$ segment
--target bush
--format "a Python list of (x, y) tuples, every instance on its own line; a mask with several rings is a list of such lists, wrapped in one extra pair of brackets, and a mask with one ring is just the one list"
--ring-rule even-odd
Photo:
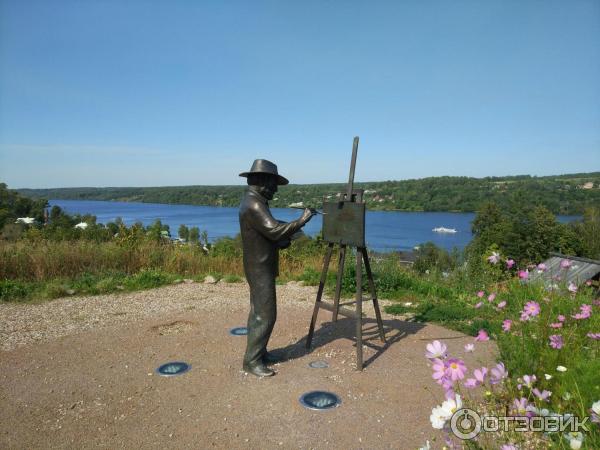
[(432, 242), (427, 242), (418, 246), (418, 250), (416, 252), (416, 259), (413, 266), (413, 269), (420, 273), (425, 273), (429, 271), (448, 272), (452, 270), (456, 267), (456, 260), (444, 249), (437, 246)]
[(22, 282), (11, 280), (2, 280), (0, 283), (0, 301), (10, 301), (22, 299), (26, 299), (33, 292), (33, 288), (30, 284)]

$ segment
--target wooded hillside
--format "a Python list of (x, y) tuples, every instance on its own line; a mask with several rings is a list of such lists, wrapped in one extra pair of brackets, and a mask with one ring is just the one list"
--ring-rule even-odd
[[(368, 209), (414, 211), (446, 211), (467, 212), (476, 211), (485, 201), (493, 201), (501, 206), (512, 200), (521, 199), (526, 202), (545, 206), (555, 214), (574, 215), (582, 214), (586, 207), (600, 206), (600, 172), (539, 177), (521, 176), (476, 178), (466, 177), (438, 177), (410, 180), (356, 183), (356, 187), (365, 189)], [(199, 186), (140, 187), (130, 187), (33, 189), (19, 189), (20, 193), (31, 198), (131, 201), (140, 202), (224, 206), (238, 206), (244, 186)], [(281, 187), (274, 200), (270, 203), (272, 207), (286, 207), (293, 203), (303, 202), (304, 205), (319, 206), (325, 197), (335, 198), (335, 194), (344, 190), (345, 184), (290, 185)]]

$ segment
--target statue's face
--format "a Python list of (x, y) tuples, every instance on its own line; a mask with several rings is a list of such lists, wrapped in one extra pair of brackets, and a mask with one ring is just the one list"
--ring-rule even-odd
[(256, 174), (249, 180), (249, 184), (255, 185), (261, 195), (265, 197), (268, 200), (272, 200), (274, 196), (278, 189), (277, 180), (275, 176), (268, 174)]

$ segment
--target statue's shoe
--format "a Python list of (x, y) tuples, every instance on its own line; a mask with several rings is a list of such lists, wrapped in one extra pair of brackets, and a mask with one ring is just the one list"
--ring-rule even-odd
[(258, 364), (253, 366), (245, 365), (244, 365), (243, 369), (247, 372), (259, 377), (269, 377), (274, 375), (275, 373), (273, 370), (267, 367), (262, 364)]
[(278, 363), (282, 361), (282, 358), (275, 356), (273, 353), (267, 352), (263, 355), (262, 360), (264, 364), (274, 364)]

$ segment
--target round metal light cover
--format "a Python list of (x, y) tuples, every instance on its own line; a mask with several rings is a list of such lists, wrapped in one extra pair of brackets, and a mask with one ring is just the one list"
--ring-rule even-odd
[(304, 394), (300, 397), (299, 401), (305, 408), (313, 410), (324, 410), (331, 409), (337, 407), (341, 404), (341, 399), (337, 395), (330, 392), (324, 391), (312, 391)]
[(187, 363), (179, 361), (175, 361), (173, 362), (165, 363), (156, 369), (156, 373), (162, 376), (175, 376), (183, 374), (191, 369), (191, 365)]
[(232, 328), (229, 332), (230, 335), (235, 336), (243, 336), (248, 334), (248, 331), (246, 327), (235, 327), (237, 328)]
[(329, 366), (327, 362), (322, 360), (316, 360), (318, 361), (313, 361), (309, 363), (309, 367), (314, 368), (328, 368)]

